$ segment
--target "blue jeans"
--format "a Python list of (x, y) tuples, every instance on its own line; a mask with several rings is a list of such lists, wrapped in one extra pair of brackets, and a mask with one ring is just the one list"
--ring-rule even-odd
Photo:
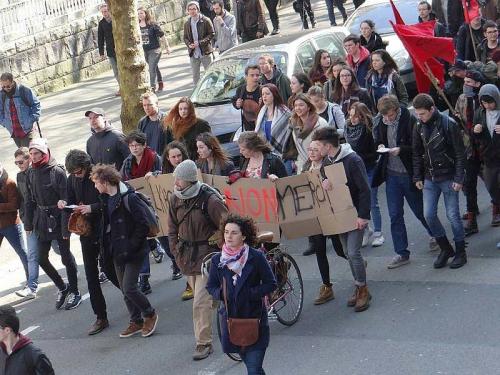
[(265, 371), (264, 371), (262, 366), (265, 354), (265, 350), (254, 350), (250, 351), (243, 351), (239, 353), (241, 357), (247, 368), (248, 375), (265, 375)]
[(405, 199), (416, 217), (422, 224), (430, 236), (432, 236), (429, 226), (424, 218), (423, 201), (423, 197), (422, 192), (413, 187), (409, 175), (394, 175), (388, 174), (386, 181), (386, 192), (388, 208), (391, 224), (391, 233), (395, 252), (403, 257), (407, 257), (411, 254), (408, 249), (408, 241), (406, 228), (404, 218), (404, 199)]
[(4, 228), (0, 228), (0, 242), (5, 237), (9, 243), (16, 252), (20, 259), (24, 268), (27, 281), (29, 281), (29, 272), (26, 241), (24, 234), (24, 229), (22, 224), (14, 224)]
[(177, 272), (181, 272), (175, 260), (175, 258), (171, 252), (170, 249), (168, 238), (168, 236), (161, 236), (163, 237), (158, 237), (160, 244), (163, 248), (168, 257), (171, 258), (173, 271)]
[[(382, 232), (382, 221), (378, 199), (378, 187), (371, 187), (371, 217), (373, 224), (374, 228), (374, 232)], [(371, 186), (374, 174), (375, 167), (368, 170), (367, 168), (367, 173), (370, 185)]]
[(149, 251), (145, 256), (143, 260), (141, 268), (139, 274), (139, 276), (150, 276), (150, 264)]
[[(27, 235), (28, 257), (28, 275), (29, 273), (28, 284), (29, 288), (33, 291), (36, 291), (38, 287), (39, 269), (39, 259), (38, 240), (38, 236), (33, 232)], [(52, 248), (56, 254), (60, 255), (59, 246), (56, 240), (53, 240), (51, 244)]]
[(424, 197), (424, 214), (427, 222), (434, 237), (446, 237), (446, 232), (437, 215), (437, 207), (441, 193), (443, 194), (445, 207), (446, 211), (446, 215), (452, 227), (455, 242), (459, 242), (464, 241), (465, 236), (459, 208), (459, 193), (453, 190), (452, 185), (453, 181), (449, 180), (439, 182), (435, 182), (426, 179), (424, 183), (423, 195)]

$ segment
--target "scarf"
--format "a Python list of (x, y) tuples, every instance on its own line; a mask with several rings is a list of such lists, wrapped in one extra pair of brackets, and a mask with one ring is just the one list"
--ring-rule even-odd
[(375, 103), (378, 103), (378, 100), (383, 96), (392, 92), (393, 86), (392, 73), (387, 76), (384, 74), (380, 75), (376, 72), (374, 72), (371, 77), (371, 81), (370, 86), (371, 86)]
[(50, 159), (50, 155), (48, 154), (43, 154), (42, 158), (40, 161), (36, 162), (32, 162), (32, 167), (35, 169), (37, 169), (47, 164), (49, 164), (48, 163)]
[(132, 178), (137, 178), (144, 177), (147, 173), (152, 171), (154, 164), (156, 153), (149, 147), (145, 147), (143, 155), (139, 164), (138, 165), (135, 156), (133, 159), (131, 169), (131, 174)]
[(218, 268), (222, 268), (225, 266), (234, 273), (233, 277), (233, 285), (235, 285), (239, 277), (241, 277), (243, 268), (245, 267), (248, 257), (249, 247), (246, 243), (242, 248), (236, 250), (229, 248), (225, 243), (222, 247), (222, 251), (220, 259), (220, 263), (218, 264)]
[[(303, 123), (302, 123), (302, 127), (298, 126), (295, 127), (297, 135), (298, 138), (302, 139), (306, 139), (314, 129), (314, 128), (318, 121), (319, 117), (320, 116), (316, 113), (310, 113), (305, 122)], [(297, 126), (299, 121), (303, 122), (299, 118), (296, 124)]]
[(398, 125), (401, 117), (402, 112), (401, 109), (398, 109), (398, 112), (396, 117), (394, 121), (390, 122), (388, 121), (386, 122), (382, 116), (382, 122), (387, 126), (394, 126)]
[(350, 144), (353, 149), (357, 149), (359, 141), (363, 132), (365, 125), (360, 123), (361, 124), (355, 125), (349, 125), (345, 127), (344, 132), (345, 137), (347, 142)]
[(202, 184), (201, 182), (197, 181), (196, 182), (189, 186), (184, 189), (185, 190), (179, 191), (175, 186), (174, 189), (174, 193), (179, 199), (184, 200), (191, 199), (195, 197), (199, 194)]

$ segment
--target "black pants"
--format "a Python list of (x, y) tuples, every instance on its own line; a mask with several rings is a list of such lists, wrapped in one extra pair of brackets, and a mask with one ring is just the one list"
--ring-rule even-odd
[(343, 249), (342, 244), (338, 235), (326, 236), (319, 234), (320, 235), (311, 236), (309, 237), (316, 252), (316, 257), (318, 266), (322, 280), (323, 284), (327, 285), (331, 285), (328, 258), (326, 252), (326, 248), (327, 238), (330, 237), (334, 248), (337, 253), (343, 253)]
[(301, 18), (303, 25), (304, 29), (308, 29), (309, 27), (307, 19), (307, 15), (308, 16), (311, 23), (312, 28), (313, 27), (315, 26), (315, 18), (314, 13), (311, 6), (310, 0), (297, 0), (297, 5), (299, 10), (300, 10), (299, 14)]
[(269, 14), (273, 27), (275, 30), (279, 28), (279, 18), (277, 10), (278, 0), (264, 0), (266, 6), (268, 10)]
[(466, 160), (465, 167), (465, 178), (463, 187), (466, 200), (467, 211), (469, 212), (478, 213), (477, 194), (477, 187), (478, 177), (481, 171), (481, 161), (476, 158), (470, 158)]
[[(84, 266), (90, 300), (92, 308), (98, 320), (99, 319), (107, 319), (106, 307), (106, 303), (104, 298), (99, 280), (99, 270), (98, 266), (99, 252), (99, 244), (98, 240), (93, 239), (86, 237), (80, 237)], [(118, 288), (120, 288), (118, 282), (116, 274), (113, 265), (108, 262), (102, 262), (101, 265), (102, 270), (110, 281)]]
[(489, 167), (485, 165), (483, 171), (483, 176), (486, 187), (491, 197), (492, 201), (494, 205), (500, 206), (500, 166), (493, 166)]
[[(77, 269), (75, 260), (70, 250), (70, 243), (69, 239), (63, 239), (61, 238), (57, 240), (59, 247), (60, 254), (62, 262), (65, 266), (69, 284), (69, 291), (74, 293), (78, 292)], [(39, 265), (58, 288), (60, 290), (64, 290), (66, 285), (57, 271), (51, 263), (49, 259), (49, 252), (51, 248), (51, 240), (41, 240), (39, 237), (38, 241), (39, 261)]]

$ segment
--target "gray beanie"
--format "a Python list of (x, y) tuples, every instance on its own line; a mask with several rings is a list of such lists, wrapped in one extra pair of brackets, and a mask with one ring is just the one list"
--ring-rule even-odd
[(175, 177), (184, 181), (191, 182), (196, 182), (198, 179), (198, 172), (197, 167), (194, 161), (193, 161), (189, 159), (183, 161), (176, 167), (174, 171), (174, 175)]
[(198, 9), (199, 12), (200, 10), (200, 6), (198, 1), (189, 1), (186, 6), (186, 12), (191, 5), (195, 5)]

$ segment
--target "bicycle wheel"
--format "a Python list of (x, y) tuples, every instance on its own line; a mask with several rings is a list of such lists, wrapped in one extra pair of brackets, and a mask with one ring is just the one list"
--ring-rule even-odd
[[(216, 309), (217, 330), (219, 340), (221, 343), (222, 345), (222, 339), (221, 326), (220, 315)], [(239, 362), (243, 361), (242, 360), (238, 353), (225, 353), (228, 357), (234, 361)]]
[(296, 323), (300, 316), (303, 306), (303, 282), (299, 268), (293, 257), (280, 249), (275, 255), (275, 264), (274, 268), (275, 276), (278, 281), (278, 288), (275, 300), (277, 300), (273, 307), (273, 311), (276, 315), (277, 320), (284, 325), (290, 326)]

